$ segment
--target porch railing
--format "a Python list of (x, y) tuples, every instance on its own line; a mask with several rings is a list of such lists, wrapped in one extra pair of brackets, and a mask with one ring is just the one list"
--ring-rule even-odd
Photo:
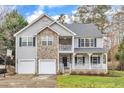
[(101, 64), (93, 65), (93, 64), (89, 66), (89, 64), (75, 64), (75, 68), (78, 69), (107, 69), (106, 66), (108, 64)]
[(71, 51), (72, 49), (72, 45), (61, 45), (60, 43), (59, 48), (59, 50), (62, 51)]

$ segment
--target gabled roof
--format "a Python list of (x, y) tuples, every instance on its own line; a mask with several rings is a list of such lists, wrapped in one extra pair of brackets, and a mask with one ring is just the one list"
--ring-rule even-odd
[(36, 33), (34, 34), (36, 35), (42, 31), (47, 28), (51, 30), (59, 35), (59, 33), (53, 29), (48, 26), (47, 26), (43, 28)]
[(51, 17), (45, 14), (42, 14), (42, 15), (38, 17), (38, 18), (33, 21), (28, 25), (13, 35), (16, 36), (20, 33), (24, 31), (26, 29), (31, 26), (43, 17), (45, 16), (52, 20), (54, 22), (46, 27), (49, 27), (55, 23), (56, 23), (65, 29), (70, 32), (74, 35), (76, 35), (76, 34), (65, 26), (60, 23), (59, 23), (56, 21)]
[(26, 29), (31, 26), (40, 19), (45, 16), (54, 21), (54, 19), (45, 14), (41, 14), (39, 17), (34, 20), (29, 24), (22, 29), (13, 35), (16, 36), (17, 35)]
[(101, 30), (100, 32), (94, 24), (83, 24), (73, 23), (71, 24), (64, 24), (64, 26), (65, 26), (72, 31), (78, 35), (75, 36), (80, 37), (103, 37), (102, 32), (101, 34)]
[(60, 23), (56, 21), (49, 25), (50, 26), (51, 26), (56, 23), (62, 27), (67, 30), (74, 35), (76, 35), (76, 33), (71, 30), (67, 27)]

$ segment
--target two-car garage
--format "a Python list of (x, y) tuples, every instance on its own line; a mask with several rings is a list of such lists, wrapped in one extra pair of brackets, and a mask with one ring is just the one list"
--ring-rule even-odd
[(38, 62), (34, 59), (20, 59), (19, 61), (18, 59), (17, 66), (17, 73), (20, 74), (56, 74), (56, 59), (39, 59)]

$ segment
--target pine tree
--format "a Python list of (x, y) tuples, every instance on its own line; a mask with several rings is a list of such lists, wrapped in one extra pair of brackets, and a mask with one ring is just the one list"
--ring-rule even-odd
[(1, 37), (2, 41), (3, 39), (3, 47), (8, 48), (6, 49), (11, 49), (13, 52), (14, 54), (15, 48), (15, 41), (14, 34), (20, 30), (28, 24), (26, 20), (25, 22), (25, 20), (22, 15), (21, 15), (15, 10), (14, 10), (11, 12), (6, 14), (5, 18), (4, 16), (4, 21), (2, 22), (2, 26), (0, 27)]

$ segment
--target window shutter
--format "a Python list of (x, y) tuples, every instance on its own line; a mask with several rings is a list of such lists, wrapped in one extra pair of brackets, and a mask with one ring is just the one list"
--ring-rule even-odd
[(85, 62), (85, 57), (83, 55), (83, 65)]
[(80, 48), (80, 39), (78, 39), (78, 45)]
[(75, 57), (75, 62), (77, 65), (77, 57)]
[(100, 56), (98, 56), (98, 64), (100, 64)]
[(96, 46), (96, 37), (95, 39), (95, 48)]
[(35, 46), (35, 37), (33, 37), (33, 46)]
[(21, 47), (22, 38), (20, 36), (19, 41), (19, 46)]
[(90, 59), (91, 65), (93, 63), (92, 60), (92, 55), (91, 57), (91, 61)]

